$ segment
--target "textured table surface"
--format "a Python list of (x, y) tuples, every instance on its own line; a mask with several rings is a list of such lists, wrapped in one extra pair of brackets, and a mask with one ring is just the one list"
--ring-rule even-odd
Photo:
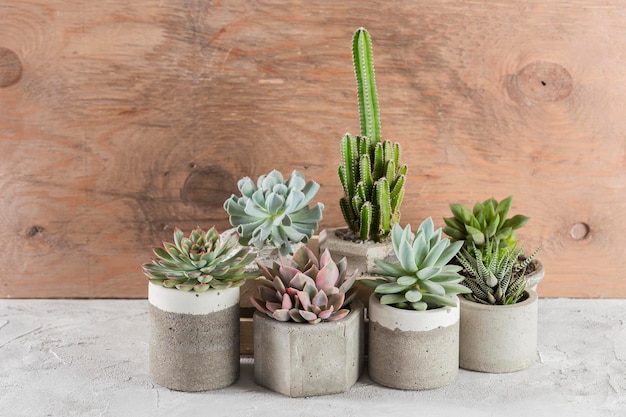
[(240, 381), (227, 388), (205, 393), (184, 393), (171, 391), (153, 384), (148, 375), (148, 327), (147, 300), (0, 300), (0, 413), (3, 417), (76, 416), (154, 417), (159, 416), (290, 416), (384, 416), (399, 415), (450, 416), (459, 411), (464, 416), (626, 416), (626, 300), (541, 299), (540, 304), (538, 360), (530, 369), (512, 374), (484, 374), (461, 370), (454, 384), (439, 389), (419, 392), (399, 391), (378, 386), (365, 375), (345, 394), (321, 397), (293, 399), (276, 394), (256, 385), (253, 378), (253, 360), (243, 358)]

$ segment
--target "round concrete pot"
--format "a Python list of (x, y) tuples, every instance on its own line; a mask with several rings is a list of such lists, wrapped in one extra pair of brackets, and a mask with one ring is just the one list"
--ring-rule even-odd
[(526, 288), (529, 290), (537, 291), (537, 287), (540, 282), (544, 277), (545, 272), (542, 263), (538, 260), (534, 259), (531, 263), (534, 267), (534, 271), (526, 276), (527, 282)]
[(203, 293), (187, 292), (166, 288), (160, 285), (149, 283), (149, 309), (151, 325), (150, 354), (150, 376), (157, 384), (177, 391), (202, 391), (222, 388), (235, 382), (239, 376), (239, 351), (240, 347), (239, 318), (239, 288), (220, 290), (209, 290)]
[(527, 368), (537, 360), (537, 342), (538, 298), (536, 292), (527, 290), (528, 297), (523, 301), (512, 305), (486, 305), (470, 301), (460, 296), (461, 317), (460, 324), (460, 368), (482, 372), (501, 373), (517, 371)]
[(338, 321), (315, 324), (287, 322), (280, 322), (258, 312), (254, 313), (254, 369), (255, 379), (258, 384), (274, 391), (290, 397), (318, 396), (345, 392), (356, 382), (361, 374), (364, 345), (364, 313), (363, 306), (358, 300), (350, 304), (351, 311), (348, 316)]
[(349, 228), (330, 228), (322, 231), (319, 235), (319, 248), (320, 252), (327, 248), (331, 253), (334, 260), (337, 261), (346, 256), (348, 267), (347, 272), (348, 276), (358, 269), (358, 275), (365, 275), (375, 267), (375, 259), (390, 261), (395, 259), (391, 240), (382, 243), (364, 242), (361, 243), (343, 239), (342, 236), (348, 232)]
[(404, 310), (381, 304), (375, 294), (371, 294), (369, 305), (369, 344), (368, 365), (369, 375), (372, 380), (387, 387), (409, 390), (419, 390), (437, 388), (453, 382), (458, 375), (459, 363), (459, 307), (446, 307), (423, 311)]

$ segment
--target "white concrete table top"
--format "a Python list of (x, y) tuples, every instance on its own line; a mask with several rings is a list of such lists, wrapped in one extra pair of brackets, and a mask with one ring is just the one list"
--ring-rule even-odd
[(155, 385), (149, 378), (147, 357), (149, 332), (146, 300), (0, 300), (0, 415), (4, 417), (88, 416), (141, 417), (240, 416), (297, 417), (421, 415), (426, 416), (453, 416), (460, 412), (463, 417), (484, 416), (532, 417), (553, 416), (583, 417), (626, 416), (626, 300), (593, 300), (541, 299), (540, 305), (538, 362), (527, 370), (510, 374), (485, 374), (460, 370), (458, 379), (451, 385), (435, 390), (416, 392), (393, 390), (376, 385), (364, 374), (350, 391), (344, 394), (320, 397), (293, 399), (274, 393), (256, 385), (253, 379), (253, 363), (251, 359), (242, 359), (241, 379), (232, 386), (221, 390), (201, 393), (177, 393)]

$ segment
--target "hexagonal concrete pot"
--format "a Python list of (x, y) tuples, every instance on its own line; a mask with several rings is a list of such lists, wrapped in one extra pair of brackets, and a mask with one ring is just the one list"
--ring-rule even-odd
[(423, 311), (404, 310), (381, 304), (376, 296), (372, 293), (369, 303), (369, 344), (368, 365), (369, 375), (372, 380), (387, 387), (409, 390), (421, 390), (441, 387), (454, 381), (458, 375), (459, 363), (459, 307), (446, 307)]
[(528, 297), (523, 301), (512, 305), (486, 305), (470, 301), (460, 296), (461, 315), (460, 326), (460, 368), (482, 372), (499, 373), (518, 371), (526, 368), (536, 362), (537, 353), (538, 298), (535, 291), (527, 290)]
[(240, 347), (239, 318), (239, 288), (220, 290), (211, 290), (201, 293), (180, 291), (149, 283), (149, 308), (151, 331), (149, 365), (151, 378), (159, 385), (178, 391), (203, 391), (225, 387), (235, 382), (239, 376), (239, 352)]
[(260, 385), (290, 397), (316, 396), (346, 392), (357, 380), (361, 374), (364, 345), (364, 319), (363, 306), (358, 300), (350, 304), (351, 310), (348, 316), (338, 321), (315, 324), (287, 322), (280, 322), (258, 312), (254, 313), (254, 372), (256, 382)]

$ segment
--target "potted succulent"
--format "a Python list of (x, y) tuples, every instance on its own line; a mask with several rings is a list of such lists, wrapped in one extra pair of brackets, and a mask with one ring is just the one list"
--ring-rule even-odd
[(459, 302), (457, 294), (470, 293), (469, 289), (459, 283), (465, 279), (459, 273), (461, 266), (448, 264), (462, 247), (462, 242), (450, 243), (449, 238), (441, 239), (442, 228), (435, 230), (432, 219), (427, 217), (414, 235), (409, 224), (404, 229), (397, 224), (393, 226), (391, 238), (394, 252), (399, 263), (388, 263), (377, 259), (375, 272), (381, 276), (359, 280), (365, 285), (375, 289), (370, 298), (368, 311), (369, 319), (369, 375), (374, 382), (393, 388), (415, 390), (436, 388), (452, 382), (458, 374), (459, 362)]
[(362, 275), (375, 267), (374, 259), (387, 259), (392, 253), (389, 237), (392, 226), (400, 220), (400, 206), (403, 199), (407, 166), (400, 162), (400, 144), (381, 139), (379, 109), (375, 81), (372, 49), (370, 35), (364, 28), (360, 28), (354, 33), (352, 52), (357, 85), (361, 132), (358, 136), (347, 134), (341, 139), (341, 149), (342, 161), (338, 171), (344, 195), (340, 200), (340, 207), (348, 228), (334, 228), (323, 230), (320, 234), (319, 241), (320, 249), (328, 248), (336, 259), (346, 256), (352, 272), (357, 269)]
[(257, 298), (250, 299), (257, 310), (254, 315), (254, 371), (257, 384), (291, 397), (313, 396), (345, 392), (357, 381), (362, 368), (364, 325), (363, 305), (354, 299), (357, 289), (354, 285), (356, 274), (348, 275), (346, 258), (335, 263), (327, 249), (319, 257), (305, 246), (301, 246), (291, 258), (285, 258), (281, 264), (274, 262), (270, 268), (258, 263), (262, 276)]
[(535, 291), (527, 288), (527, 279), (526, 270), (533, 260), (539, 249), (520, 262), (521, 248), (516, 245), (500, 248), (498, 242), (488, 242), (482, 249), (472, 246), (471, 250), (463, 249), (457, 259), (464, 269), (463, 273), (466, 277), (462, 283), (470, 289), (471, 293), (461, 297), (460, 354), (460, 366), (465, 369), (497, 373), (517, 371), (526, 368), (536, 361), (537, 353), (537, 328), (538, 298)]
[(239, 378), (239, 351), (240, 347), (239, 312), (240, 287), (245, 280), (259, 276), (243, 270), (256, 258), (249, 247), (239, 246), (236, 234), (224, 240), (214, 227), (206, 231), (196, 227), (187, 238), (179, 228), (174, 231), (173, 243), (164, 242), (162, 247), (154, 248), (154, 258), (143, 266), (143, 271), (149, 277), (148, 295), (151, 330), (149, 367), (152, 379), (160, 385), (174, 390), (185, 391), (201, 391), (226, 387)]
[[(461, 204), (451, 204), (450, 208), (453, 216), (443, 219), (446, 225), (443, 230), (454, 241), (464, 241), (464, 250), (471, 250), (473, 246), (481, 250), (490, 242), (502, 250), (517, 246), (518, 240), (513, 232), (528, 223), (529, 218), (519, 214), (507, 219), (512, 203), (512, 195), (499, 202), (493, 198), (480, 202), (476, 202), (471, 210)], [(527, 266), (526, 275), (527, 289), (535, 289), (544, 276), (543, 264), (535, 259)], [(523, 261), (526, 257), (520, 252), (520, 260)]]
[(311, 207), (309, 205), (320, 188), (315, 181), (305, 181), (304, 175), (294, 169), (289, 178), (285, 180), (280, 172), (273, 170), (269, 174), (260, 176), (256, 182), (246, 176), (237, 182), (241, 196), (233, 195), (225, 201), (224, 207), (229, 216), (229, 221), (240, 235), (239, 242), (243, 245), (252, 245), (259, 253), (258, 261), (268, 266), (281, 255), (290, 255), (295, 251), (294, 246), (309, 240), (317, 229), (322, 217), (323, 203), (318, 203)]

